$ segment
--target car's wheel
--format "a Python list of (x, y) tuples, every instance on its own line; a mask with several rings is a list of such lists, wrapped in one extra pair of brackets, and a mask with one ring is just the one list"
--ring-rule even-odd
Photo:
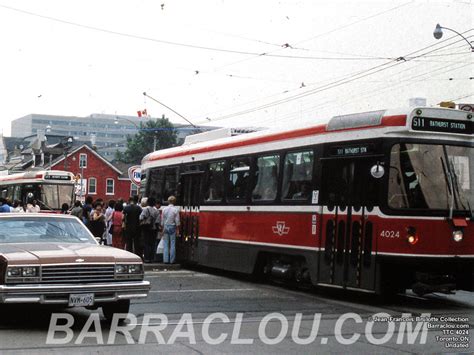
[(130, 304), (130, 300), (121, 300), (116, 302), (103, 304), (102, 306), (102, 310), (105, 317), (109, 322), (112, 321), (114, 314), (123, 313), (125, 314), (129, 313)]

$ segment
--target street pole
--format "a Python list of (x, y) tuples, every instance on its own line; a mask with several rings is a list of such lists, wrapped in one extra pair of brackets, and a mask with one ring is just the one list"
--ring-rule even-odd
[(83, 189), (84, 173), (84, 165), (85, 164), (81, 163), (81, 176), (80, 193), (80, 198), (81, 204), (83, 201)]

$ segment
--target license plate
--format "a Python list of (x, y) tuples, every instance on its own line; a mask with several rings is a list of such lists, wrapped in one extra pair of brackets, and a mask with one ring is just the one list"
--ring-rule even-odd
[(94, 303), (94, 296), (93, 292), (88, 294), (70, 294), (69, 297), (69, 306), (79, 306), (77, 307), (92, 306)]

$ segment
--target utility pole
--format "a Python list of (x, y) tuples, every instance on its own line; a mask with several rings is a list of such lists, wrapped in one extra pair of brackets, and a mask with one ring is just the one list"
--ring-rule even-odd
[(81, 204), (83, 201), (83, 189), (84, 173), (84, 166), (83, 162), (80, 161), (82, 160), (79, 160), (81, 165), (81, 175), (80, 192), (80, 198)]

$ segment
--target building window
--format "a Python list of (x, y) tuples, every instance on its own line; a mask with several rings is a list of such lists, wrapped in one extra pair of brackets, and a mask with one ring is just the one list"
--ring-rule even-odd
[(113, 195), (114, 193), (114, 179), (109, 178), (107, 179), (106, 180), (106, 194), (109, 195)]
[(86, 168), (87, 166), (87, 154), (82, 154), (81, 152), (79, 159), (79, 168)]
[(130, 192), (130, 196), (133, 196), (138, 195), (138, 186), (133, 183), (131, 183)]
[(93, 177), (90, 177), (89, 180), (88, 193), (91, 194), (96, 194), (97, 192), (97, 179)]

